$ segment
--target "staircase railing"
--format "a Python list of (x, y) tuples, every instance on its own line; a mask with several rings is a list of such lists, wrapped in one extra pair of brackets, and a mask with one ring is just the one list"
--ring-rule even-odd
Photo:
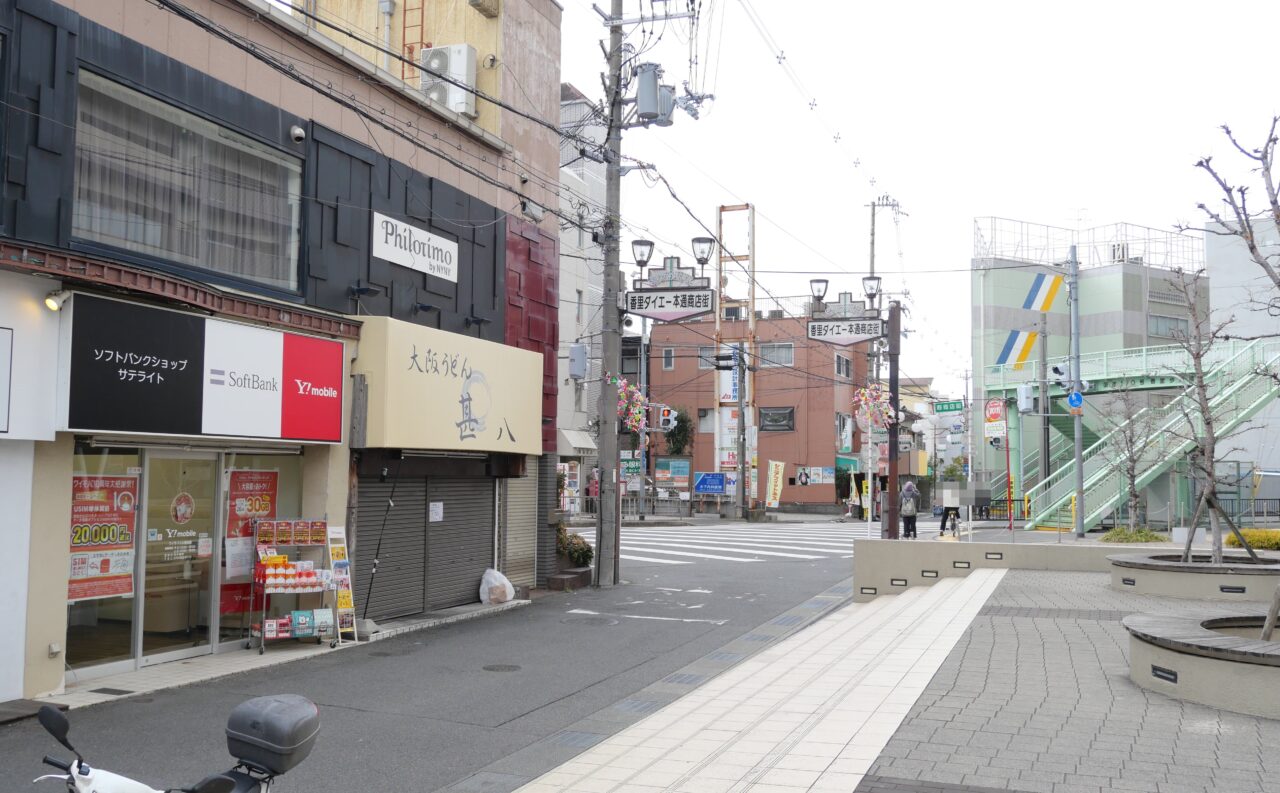
[[(1182, 346), (1177, 344), (1103, 351), (1081, 355), (1081, 378), (1087, 380), (1096, 380), (1105, 378), (1191, 371), (1192, 366), (1190, 357)], [(983, 383), (987, 389), (1006, 389), (1019, 384), (1038, 380), (1038, 361), (1026, 361), (1021, 364), (1011, 363), (986, 366)], [(1204, 365), (1212, 368), (1232, 358), (1248, 346), (1251, 342), (1233, 339), (1219, 342), (1212, 347), (1204, 360)], [(1056, 356), (1048, 359), (1049, 367), (1058, 366), (1068, 372), (1069, 356)]]
[[(1280, 341), (1255, 342), (1244, 356), (1242, 376), (1230, 379), (1223, 390), (1211, 399), (1210, 411), (1215, 420), (1215, 433), (1224, 438), (1246, 421), (1280, 392), (1280, 384), (1267, 372), (1280, 363)], [(1192, 413), (1193, 427), (1187, 427), (1187, 416), (1181, 415), (1148, 435), (1142, 444), (1134, 485), (1142, 489), (1164, 471), (1168, 465), (1195, 447), (1194, 434), (1198, 434), (1204, 422), (1198, 413)], [(1086, 525), (1094, 525), (1126, 498), (1127, 480), (1121, 465), (1114, 465), (1086, 484), (1090, 492), (1101, 495), (1090, 500), (1085, 518)]]
[[(1224, 357), (1212, 356), (1218, 360), (1206, 375), (1211, 394), (1218, 395), (1255, 378), (1249, 377), (1260, 364), (1264, 347), (1279, 343), (1253, 341), (1240, 346), (1230, 345), (1233, 353)], [(1165, 436), (1189, 415), (1195, 416), (1198, 412), (1194, 390), (1188, 388), (1164, 406), (1146, 408), (1131, 418), (1130, 422), (1141, 421), (1159, 429), (1150, 436), (1162, 444), (1170, 441)], [(1050, 511), (1069, 499), (1074, 492), (1075, 464), (1074, 460), (1055, 471), (1047, 480), (1039, 483), (1028, 492), (1036, 515)], [(1106, 453), (1112, 441), (1122, 431), (1122, 427), (1116, 427), (1083, 452), (1082, 459), (1086, 484), (1114, 463)]]

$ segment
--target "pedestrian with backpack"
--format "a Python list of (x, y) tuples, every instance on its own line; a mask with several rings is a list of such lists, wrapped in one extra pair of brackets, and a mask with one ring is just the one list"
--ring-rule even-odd
[(900, 513), (903, 523), (903, 538), (917, 539), (916, 526), (917, 514), (919, 506), (920, 494), (913, 482), (908, 481), (904, 486), (900, 495)]

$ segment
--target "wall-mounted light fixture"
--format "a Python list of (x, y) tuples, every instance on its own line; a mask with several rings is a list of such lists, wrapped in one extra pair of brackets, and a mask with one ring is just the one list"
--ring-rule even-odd
[(356, 298), (373, 295), (380, 294), (382, 290), (378, 287), (370, 285), (364, 284), (358, 279), (357, 282), (349, 287), (349, 293), (351, 297)]
[(63, 306), (70, 297), (72, 292), (65, 290), (56, 290), (49, 293), (44, 299), (44, 303), (47, 308), (52, 311), (60, 311)]
[(440, 307), (428, 303), (418, 302), (413, 305), (413, 313), (415, 314), (423, 312), (435, 311), (439, 311)]

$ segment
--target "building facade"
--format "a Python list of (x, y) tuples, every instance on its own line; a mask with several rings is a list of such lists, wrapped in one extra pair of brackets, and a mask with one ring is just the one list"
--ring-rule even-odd
[[(482, 100), (487, 116), (451, 108), (396, 72), (356, 54), (354, 37), (262, 0), (139, 3), (108, 0), (6, 0), (0, 4), (3, 58), (5, 190), (0, 220), (0, 372), (0, 493), (16, 516), (3, 529), (18, 571), (4, 583), (11, 602), (1, 627), (18, 640), (0, 649), (0, 699), (41, 695), (103, 674), (210, 653), (240, 651), (257, 615), (248, 609), (257, 520), (324, 522), (352, 548), (356, 616), (378, 620), (477, 600), (481, 572), (496, 565), (518, 584), (533, 585), (555, 556), (545, 513), (554, 490), (558, 284), (556, 198), (559, 6), (550, 0), (507, 2), (491, 17), (460, 1), (449, 3), (459, 41), (497, 57), (492, 98), (506, 95), (517, 70), (532, 112), (516, 114)], [(269, 613), (322, 606), (323, 594), (273, 596)], [(296, 530), (275, 543), (301, 560), (307, 553)]]
[[(836, 468), (860, 472), (862, 439), (854, 430), (852, 396), (855, 385), (865, 385), (867, 373), (866, 345), (836, 346), (806, 339), (806, 316), (788, 316), (776, 309), (756, 319), (754, 344), (749, 342), (749, 323), (744, 319), (725, 320), (721, 327), (721, 345), (748, 342), (748, 360), (755, 369), (747, 389), (754, 406), (747, 423), (756, 442), (757, 491), (751, 500), (761, 501), (764, 477), (769, 461), (785, 462), (785, 475), (780, 504), (785, 509), (839, 510)], [(721, 383), (731, 372), (717, 372), (715, 322), (713, 318), (652, 325), (648, 350), (650, 401), (685, 410), (696, 425), (692, 454), (692, 472), (732, 472), (736, 466), (736, 442), (730, 433), (716, 448), (717, 410), (733, 412), (721, 426), (736, 427), (736, 408), (721, 407)], [(654, 455), (666, 453), (661, 433), (654, 433)], [(741, 317), (736, 307), (725, 301), (731, 317)]]

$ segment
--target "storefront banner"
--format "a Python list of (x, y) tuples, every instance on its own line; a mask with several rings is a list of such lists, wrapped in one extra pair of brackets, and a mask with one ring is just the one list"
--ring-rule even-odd
[(785, 462), (769, 460), (768, 469), (768, 492), (766, 502), (767, 507), (778, 508), (785, 478)]
[(372, 235), (372, 256), (456, 283), (458, 278), (458, 244), (448, 239), (431, 233), (425, 230), (374, 211)]
[(544, 362), (543, 354), (389, 318), (362, 316), (361, 341), (353, 372), (365, 376), (368, 387), (368, 405), (364, 446), (378, 448), (502, 452), (514, 454), (540, 454), (542, 449), (542, 385)]
[(278, 499), (278, 472), (263, 470), (230, 470), (227, 475), (228, 504), (226, 534), (227, 539), (253, 537), (253, 520), (275, 518)]
[(344, 346), (341, 342), (292, 334), (122, 301), (76, 294), (69, 305), (71, 327), (61, 359), (66, 367), (65, 386), (59, 396), (62, 428), (76, 431), (257, 438), (337, 443), (342, 439), (341, 407), (344, 379)]
[(658, 458), (656, 462), (655, 475), (655, 484), (661, 488), (675, 489), (683, 491), (688, 490), (690, 482), (691, 461), (687, 459), (674, 458)]
[(70, 542), (71, 555), (68, 594), (69, 602), (133, 594), (136, 515), (138, 503), (138, 478), (134, 476), (73, 476)]

